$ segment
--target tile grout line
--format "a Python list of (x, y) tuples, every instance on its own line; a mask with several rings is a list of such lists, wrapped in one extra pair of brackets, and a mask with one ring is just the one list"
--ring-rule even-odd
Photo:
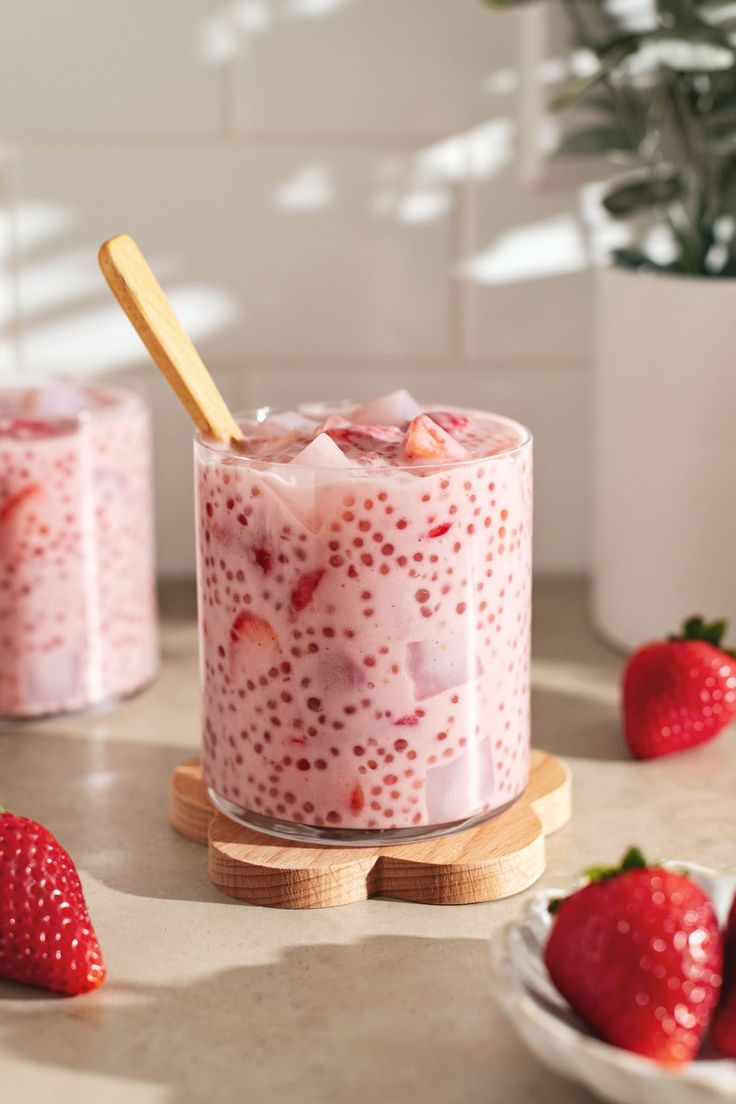
[[(370, 133), (290, 131), (279, 132), (251, 130), (240, 125), (237, 108), (230, 98), (235, 92), (227, 78), (223, 83), (220, 130), (178, 133), (173, 131), (151, 132), (124, 131), (116, 134), (108, 132), (89, 132), (81, 135), (70, 132), (5, 133), (0, 138), (3, 143), (22, 147), (30, 153), (60, 148), (72, 150), (96, 150), (113, 146), (227, 147), (234, 146), (274, 147), (291, 146), (314, 148), (319, 146), (374, 151), (388, 149), (399, 151), (451, 140), (455, 135), (445, 132)], [(237, 76), (233, 82), (236, 86), (240, 80)]]

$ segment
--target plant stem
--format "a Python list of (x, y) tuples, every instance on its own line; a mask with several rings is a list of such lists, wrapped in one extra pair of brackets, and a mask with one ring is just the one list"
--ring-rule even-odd
[[(668, 225), (679, 247), (682, 270), (696, 274), (703, 272), (703, 257), (702, 226), (707, 217), (709, 186), (709, 164), (699, 135), (690, 125), (692, 117), (687, 101), (682, 102), (680, 80), (676, 75), (668, 86), (677, 121), (685, 143), (685, 160), (695, 181), (687, 180), (687, 186), (700, 194), (696, 223), (692, 221), (685, 204), (679, 201), (656, 205), (660, 215)], [(645, 149), (641, 137), (641, 117), (647, 113), (647, 107), (632, 101), (626, 89), (618, 86), (608, 73), (601, 80), (616, 107), (619, 123), (628, 134), (640, 165), (655, 173), (662, 167), (661, 151)], [(588, 29), (575, 0), (563, 0), (563, 6), (572, 27), (580, 43), (598, 56), (599, 45)]]
[(682, 75), (671, 74), (667, 81), (667, 87), (682, 139), (684, 163), (688, 171), (687, 189), (692, 193), (693, 229), (697, 253), (697, 271), (702, 271), (710, 243), (710, 167), (701, 132), (693, 115)]

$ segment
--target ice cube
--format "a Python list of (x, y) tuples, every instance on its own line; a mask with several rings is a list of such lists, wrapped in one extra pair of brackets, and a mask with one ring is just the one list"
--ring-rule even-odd
[(406, 432), (402, 446), (403, 457), (409, 463), (417, 464), (438, 461), (465, 459), (470, 455), (466, 449), (428, 416), (420, 414), (412, 420)]
[(79, 652), (74, 648), (67, 645), (62, 649), (35, 652), (26, 659), (26, 694), (33, 707), (41, 711), (75, 706), (82, 691), (82, 665)]
[(471, 638), (460, 636), (437, 639), (430, 638), (409, 643), (407, 647), (407, 668), (413, 683), (415, 700), (421, 701), (468, 682), (473, 678), (482, 675), (482, 668)]
[(319, 432), (328, 432), (332, 430), (347, 428), (351, 428), (353, 423), (340, 414), (332, 413), (322, 423), (319, 428)]
[(366, 678), (364, 669), (345, 652), (336, 652), (323, 656), (320, 665), (320, 680), (333, 691), (355, 691), (365, 684)]
[(400, 389), (372, 401), (357, 408), (350, 416), (354, 423), (362, 425), (391, 426), (402, 426), (416, 417), (420, 412), (420, 408), (408, 391)]
[(467, 818), (469, 812), (480, 812), (493, 795), (494, 783), (492, 753), (490, 737), (480, 743), (473, 745), (461, 755), (447, 763), (429, 769), (426, 776), (425, 795), (427, 817), (429, 824), (441, 824)]
[(287, 463), (264, 474), (264, 485), (272, 489), (292, 515), (314, 532), (318, 531), (323, 519), (323, 512), (320, 508), (322, 497), (336, 481), (342, 482), (354, 466), (327, 434), (321, 433)]
[(303, 449), (291, 459), (290, 463), (314, 469), (327, 468), (347, 468), (352, 466), (348, 459), (327, 433), (319, 434)]
[(37, 416), (57, 418), (74, 418), (96, 404), (84, 388), (70, 384), (58, 382), (34, 390), (30, 393), (27, 404), (27, 410)]
[(297, 411), (288, 411), (270, 415), (263, 424), (265, 428), (287, 434), (292, 433), (311, 436), (315, 430), (315, 420)]

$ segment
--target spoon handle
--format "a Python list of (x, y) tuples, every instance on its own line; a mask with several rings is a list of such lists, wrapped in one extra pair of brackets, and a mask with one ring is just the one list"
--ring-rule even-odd
[(99, 249), (99, 265), (113, 293), (139, 335), (152, 358), (176, 393), (192, 420), (201, 432), (224, 443), (243, 440), (243, 435), (192, 342), (181, 325), (170, 303), (137, 245), (130, 236), (123, 234), (108, 240)]

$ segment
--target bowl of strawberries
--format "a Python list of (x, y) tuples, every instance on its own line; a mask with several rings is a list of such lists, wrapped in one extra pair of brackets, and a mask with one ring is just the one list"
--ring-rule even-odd
[(540, 1061), (558, 1073), (580, 1082), (599, 1098), (621, 1104), (713, 1104), (736, 1100), (736, 875), (721, 874), (689, 863), (648, 864), (638, 849), (632, 847), (619, 866), (589, 870), (584, 883), (570, 891), (549, 890), (533, 894), (519, 918), (506, 926), (492, 945), (493, 980), (496, 998), (520, 1035)]

